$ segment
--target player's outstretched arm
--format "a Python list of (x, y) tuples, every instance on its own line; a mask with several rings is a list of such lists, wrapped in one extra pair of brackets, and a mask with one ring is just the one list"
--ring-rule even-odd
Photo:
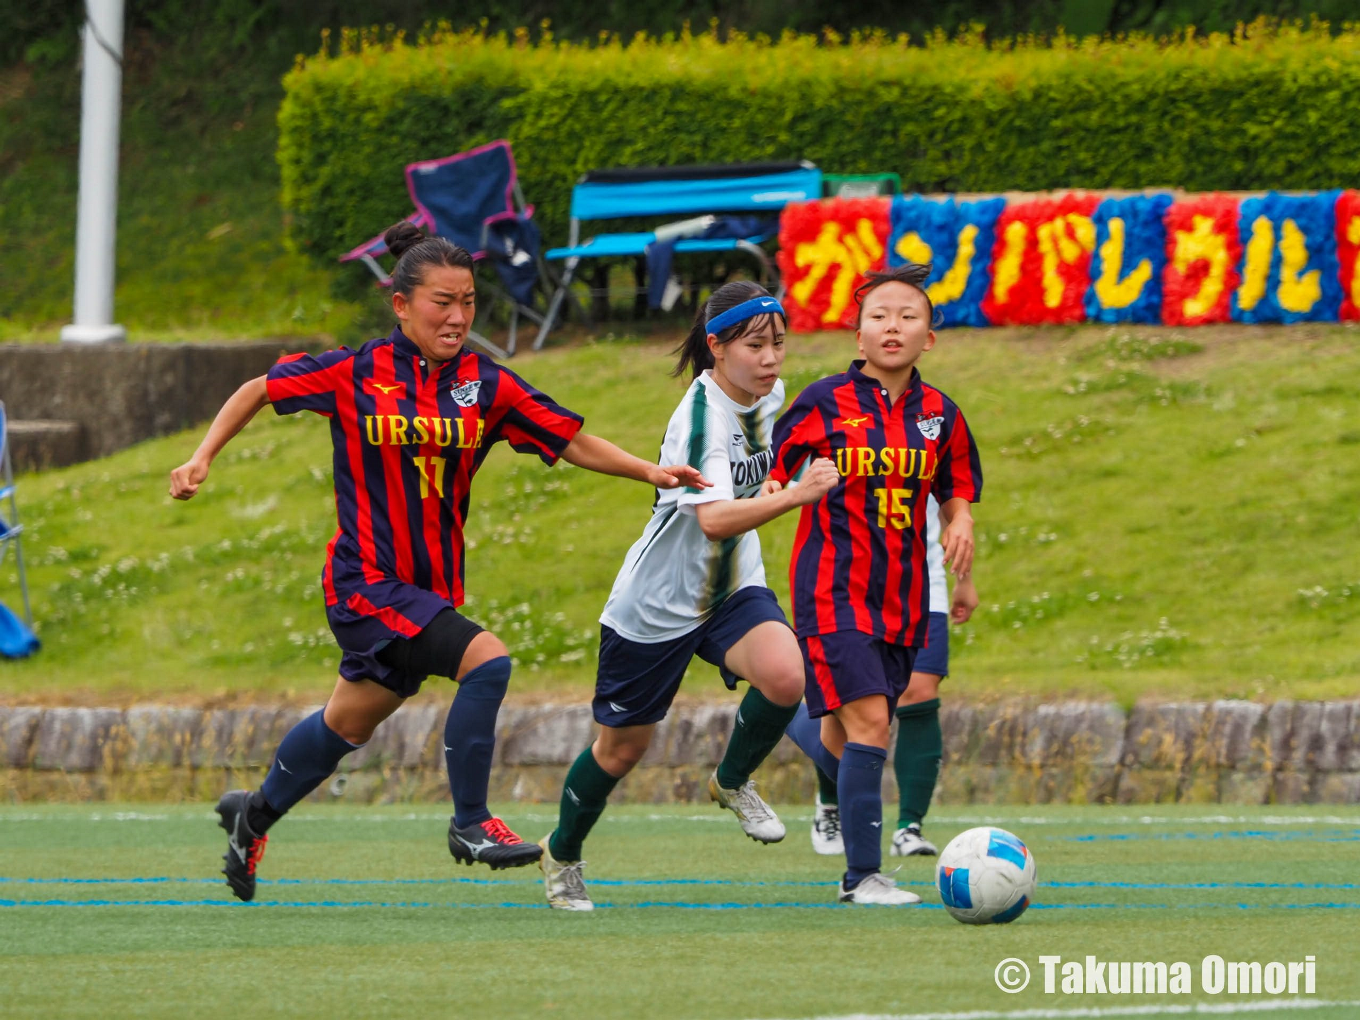
[(266, 377), (262, 375), (245, 383), (224, 403), (199, 446), (189, 461), (171, 472), (169, 493), (176, 499), (187, 500), (193, 497), (208, 474), (212, 461), (226, 444), (262, 409), (270, 403), (266, 387)]
[(782, 488), (777, 481), (769, 480), (762, 486), (761, 495), (757, 498), (724, 500), (699, 504), (694, 508), (701, 528), (709, 541), (719, 541), (758, 528), (793, 508), (818, 501), (840, 482), (840, 477), (833, 463), (824, 457), (811, 462), (800, 482), (788, 488)]
[(684, 486), (705, 488), (711, 485), (698, 469), (685, 465), (660, 466), (630, 454), (603, 438), (585, 433), (577, 433), (560, 456), (571, 464), (600, 473), (642, 481), (657, 488), (668, 489)]
[(974, 551), (973, 521), (970, 502), (960, 497), (953, 497), (940, 504), (941, 519), (946, 523), (940, 539), (945, 559), (951, 566), (951, 571), (959, 581), (967, 580), (970, 574)]

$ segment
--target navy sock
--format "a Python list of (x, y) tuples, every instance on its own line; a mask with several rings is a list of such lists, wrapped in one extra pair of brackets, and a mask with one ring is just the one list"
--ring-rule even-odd
[[(342, 758), (360, 746), (349, 743), (325, 725), (323, 709), (302, 720), (285, 735), (276, 752), (273, 764), (259, 791), (267, 805), (272, 808), (275, 818), (270, 820), (263, 814), (255, 816), (256, 820), (272, 822), (285, 813), (315, 789), (334, 772)], [(255, 823), (249, 818), (248, 822), (254, 830)]]
[(847, 742), (843, 751), (838, 779), (838, 788), (847, 865), (845, 884), (846, 890), (853, 889), (864, 877), (881, 870), (882, 778), (887, 749)]
[(460, 828), (488, 820), (492, 817), (486, 804), (495, 738), (495, 727), (500, 705), (506, 693), (511, 672), (511, 660), (504, 655), (486, 662), (467, 673), (461, 681), (447, 717), (444, 733), (445, 756), (454, 808), (454, 824)]
[(819, 770), (835, 780), (839, 769), (839, 760), (822, 744), (820, 719), (813, 719), (809, 717), (805, 703), (800, 703), (793, 719), (786, 727), (785, 732), (790, 738), (813, 762)]

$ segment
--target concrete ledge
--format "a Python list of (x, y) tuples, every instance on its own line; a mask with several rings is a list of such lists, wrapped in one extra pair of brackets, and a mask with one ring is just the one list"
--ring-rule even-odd
[(13, 466), (17, 472), (30, 471), (76, 463), (86, 458), (84, 429), (80, 422), (45, 419), (32, 420), (12, 420), (8, 422), (8, 435)]
[[(227, 398), (246, 380), (264, 373), (280, 355), (304, 349), (307, 343), (294, 339), (274, 341), (256, 341), (231, 344), (0, 344), (0, 400), (4, 401), (13, 427), (29, 430), (34, 437), (14, 449), (21, 470), (63, 465), (110, 454), (147, 438), (172, 433), (210, 418)], [(324, 344), (318, 340), (309, 346), (319, 350)], [(55, 423), (62, 427), (54, 432), (48, 428)]]
[[(945, 748), (938, 797), (941, 803), (1096, 802), (1360, 803), (1360, 701), (1256, 703), (1233, 701), (1137, 704), (1127, 715), (1114, 703), (1079, 701), (1045, 704), (1021, 699), (984, 704), (947, 703), (941, 715)], [(200, 799), (213, 797), (232, 784), (258, 785), (283, 734), (317, 707), (209, 709), (140, 705), (128, 709), (0, 706), (0, 765), (14, 799)], [(388, 801), (447, 799), (441, 742), (446, 704), (416, 703), (383, 722), (370, 742), (342, 763), (341, 771), (314, 797)], [(555, 801), (567, 769), (596, 730), (587, 705), (575, 704), (508, 705), (500, 712), (492, 794), (503, 799)], [(659, 727), (643, 763), (619, 786), (618, 799), (642, 802), (704, 800), (707, 775), (720, 758), (732, 727), (736, 702), (678, 706)], [(810, 801), (815, 787), (812, 769), (792, 743), (784, 739), (758, 774), (766, 795), (783, 802)], [(885, 774), (886, 793), (895, 794), (890, 769)]]

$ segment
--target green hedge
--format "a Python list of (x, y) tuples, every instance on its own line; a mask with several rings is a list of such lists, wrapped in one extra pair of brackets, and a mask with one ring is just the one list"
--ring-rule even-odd
[(409, 211), (402, 166), (505, 136), (513, 142), (525, 190), (550, 243), (564, 239), (571, 185), (581, 173), (595, 167), (808, 158), (829, 172), (898, 171), (909, 190), (994, 192), (1056, 188), (1317, 189), (1356, 184), (1360, 158), (1360, 32), (1257, 25), (1235, 36), (1188, 36), (1161, 42), (1144, 38), (988, 47), (976, 38), (932, 39), (925, 47), (881, 36), (844, 40), (787, 34), (778, 41), (704, 36), (581, 45), (445, 31), (411, 46), (349, 34), (334, 54), (303, 60), (287, 77), (279, 119), (283, 197), (295, 243), (329, 259)]

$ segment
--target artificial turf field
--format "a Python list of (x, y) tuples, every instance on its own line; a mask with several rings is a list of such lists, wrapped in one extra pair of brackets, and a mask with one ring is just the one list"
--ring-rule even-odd
[[(930, 859), (909, 859), (897, 877), (925, 897), (921, 908), (852, 908), (834, 904), (838, 861), (811, 853), (808, 806), (784, 808), (790, 838), (770, 848), (747, 841), (730, 815), (707, 805), (610, 807), (587, 845), (587, 879), (598, 909), (586, 916), (548, 910), (536, 868), (497, 873), (454, 866), (443, 843), (447, 817), (437, 806), (303, 806), (273, 831), (255, 903), (234, 902), (216, 874), (225, 841), (209, 805), (5, 806), (0, 818), (0, 1017), (205, 1017), (519, 1016), (752, 1018), (859, 1017), (1019, 1018), (1211, 1014), (1348, 1018), (1360, 1016), (1360, 809), (1199, 806), (939, 808), (926, 831), (941, 843), (973, 824), (1001, 824), (1024, 838), (1039, 863), (1037, 903), (1012, 926), (973, 928), (956, 923), (940, 907)], [(1043, 994), (1040, 955), (1073, 960), (1190, 962), (1195, 992), (1181, 997)], [(1208, 955), (1261, 963), (1317, 957), (1315, 995), (1211, 996), (1201, 991), (1201, 960)], [(548, 805), (506, 805), (503, 816), (522, 836), (539, 838), (555, 818)], [(1004, 995), (994, 984), (993, 969), (1008, 956), (1027, 962), (1035, 977), (1026, 990)]]

